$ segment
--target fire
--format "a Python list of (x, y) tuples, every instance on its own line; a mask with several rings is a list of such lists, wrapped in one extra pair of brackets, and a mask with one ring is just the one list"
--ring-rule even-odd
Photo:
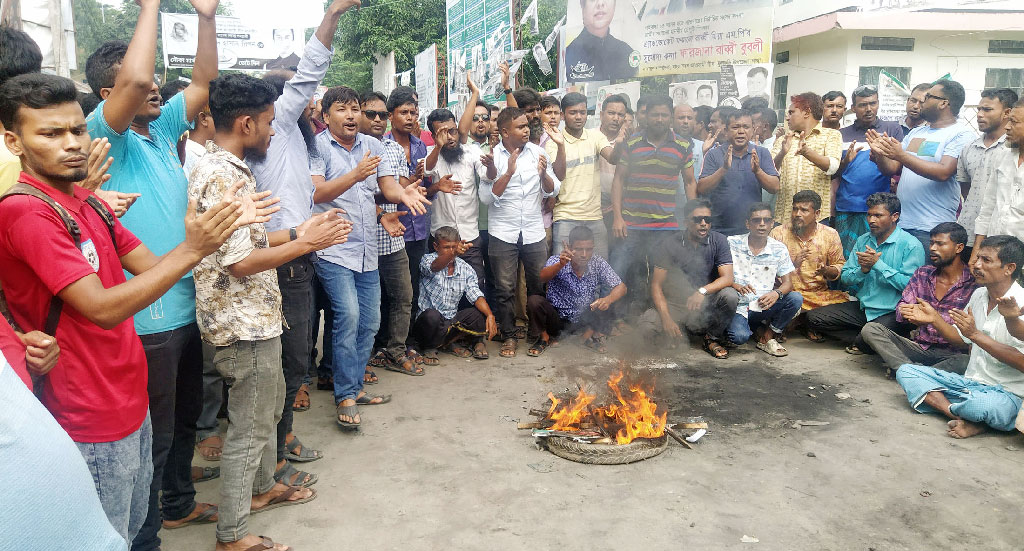
[(662, 437), (667, 423), (667, 411), (658, 413), (657, 404), (651, 401), (646, 390), (636, 384), (628, 384), (628, 394), (624, 396), (620, 386), (625, 374), (621, 371), (610, 377), (607, 383), (614, 397), (613, 403), (606, 406), (592, 407), (596, 395), (588, 394), (582, 387), (575, 398), (564, 404), (551, 393), (547, 394), (552, 403), (547, 418), (555, 422), (549, 429), (560, 431), (583, 431), (581, 424), (590, 419), (590, 423), (595, 424), (608, 434), (614, 434), (617, 444), (627, 444), (638, 438), (655, 438)]

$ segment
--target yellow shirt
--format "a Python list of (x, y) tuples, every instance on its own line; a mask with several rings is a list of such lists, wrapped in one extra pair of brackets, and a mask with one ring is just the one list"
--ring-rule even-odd
[(21, 171), (20, 159), (9, 151), (4, 143), (0, 141), (0, 193), (5, 192), (16, 183)]
[[(822, 202), (821, 212), (826, 216), (830, 216), (832, 195), (831, 181), (832, 177), (809, 161), (806, 157), (797, 154), (799, 137), (793, 136), (789, 150), (777, 168), (780, 175), (780, 190), (776, 197), (775, 220), (781, 224), (790, 220), (793, 196), (799, 191), (812, 190), (820, 195)], [(809, 149), (833, 160), (838, 168), (842, 153), (842, 136), (838, 130), (823, 128), (819, 123), (809, 134), (805, 141)], [(773, 158), (780, 152), (787, 138), (783, 137), (776, 140), (771, 151)]]
[[(601, 202), (601, 182), (598, 162), (601, 150), (610, 146), (610, 142), (598, 129), (584, 129), (579, 139), (566, 132), (562, 132), (565, 141), (566, 155), (566, 175), (562, 180), (557, 201), (553, 211), (553, 220), (568, 220), (591, 221), (602, 219)], [(549, 140), (546, 145), (546, 151), (551, 162), (555, 159), (558, 145)]]
[(816, 273), (817, 269), (823, 266), (829, 266), (841, 271), (845, 262), (841, 241), (836, 230), (819, 223), (815, 232), (807, 241), (803, 241), (793, 233), (791, 223), (787, 221), (784, 225), (776, 226), (770, 233), (770, 237), (783, 243), (789, 251), (791, 258), (795, 258), (804, 247), (809, 248), (809, 254), (793, 274), (791, 279), (794, 291), (800, 292), (803, 297), (802, 311), (848, 301), (848, 295), (842, 291), (830, 289), (824, 277)]

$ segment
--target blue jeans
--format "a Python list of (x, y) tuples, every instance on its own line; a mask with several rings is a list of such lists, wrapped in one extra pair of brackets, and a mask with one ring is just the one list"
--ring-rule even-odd
[(727, 339), (736, 344), (742, 344), (748, 341), (756, 328), (767, 322), (770, 329), (776, 333), (782, 333), (786, 327), (800, 311), (802, 304), (802, 295), (794, 291), (788, 293), (778, 300), (768, 310), (758, 312), (748, 311), (748, 318), (736, 313), (726, 331)]
[(927, 393), (940, 390), (951, 403), (950, 412), (960, 418), (971, 422), (984, 424), (996, 430), (1011, 431), (1015, 429), (1015, 421), (1022, 405), (1022, 399), (999, 385), (989, 385), (972, 380), (958, 374), (920, 365), (904, 364), (897, 369), (896, 379), (903, 389), (911, 406), (920, 413), (937, 413), (935, 409), (923, 403)]
[(101, 505), (112, 526), (130, 545), (145, 521), (149, 508), (149, 494), (153, 475), (152, 452), (152, 427), (149, 413), (139, 429), (122, 439), (110, 442), (92, 443), (76, 443), (93, 479)]
[(316, 272), (328, 296), (334, 318), (331, 339), (333, 350), (334, 399), (336, 404), (344, 400), (357, 398), (363, 387), (364, 371), (372, 351), (374, 338), (380, 326), (380, 280), (378, 271), (357, 272), (319, 258), (315, 262)]

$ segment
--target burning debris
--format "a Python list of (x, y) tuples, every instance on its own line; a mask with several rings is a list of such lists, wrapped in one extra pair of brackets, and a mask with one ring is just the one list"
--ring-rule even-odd
[(634, 462), (661, 454), (667, 446), (666, 433), (688, 448), (706, 432), (707, 424), (702, 422), (687, 423), (685, 427), (699, 430), (687, 440), (668, 425), (668, 410), (660, 409), (651, 398), (653, 389), (631, 380), (624, 381), (625, 373), (621, 370), (608, 378), (607, 385), (611, 394), (610, 403), (600, 406), (594, 405), (598, 395), (589, 393), (581, 384), (576, 395), (567, 394), (560, 398), (551, 393), (547, 394), (551, 403), (547, 410), (531, 410), (530, 414), (542, 418), (540, 422), (519, 424), (519, 429), (532, 429), (538, 446), (564, 458), (585, 463), (602, 464), (618, 464)]

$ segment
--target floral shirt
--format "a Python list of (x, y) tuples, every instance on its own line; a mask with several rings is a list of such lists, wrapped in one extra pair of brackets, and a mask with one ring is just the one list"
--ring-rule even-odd
[[(237, 229), (217, 251), (203, 259), (193, 270), (196, 288), (197, 321), (204, 341), (215, 346), (228, 346), (237, 341), (256, 341), (270, 339), (281, 335), (283, 326), (282, 301), (275, 270), (271, 269), (241, 278), (234, 278), (227, 268), (245, 259), (256, 249), (270, 247), (264, 224), (255, 223)], [(256, 182), (247, 165), (235, 155), (210, 141), (206, 145), (207, 152), (197, 163), (191, 177), (188, 190), (189, 199), (197, 199), (197, 214), (201, 214), (219, 202), (227, 189), (239, 180), (246, 181), (238, 195), (256, 193)]]
[[(548, 282), (546, 295), (548, 300), (559, 312), (560, 317), (574, 322), (578, 320), (582, 311), (600, 296), (602, 290), (608, 291), (620, 284), (621, 280), (605, 259), (599, 256), (592, 256), (582, 277), (577, 276), (570, 262), (563, 266), (555, 276)], [(544, 266), (551, 266), (559, 263), (560, 256), (556, 255), (549, 258)]]
[[(806, 158), (797, 154), (800, 138), (796, 136), (791, 137), (790, 148), (777, 168), (780, 175), (780, 190), (776, 196), (775, 219), (781, 224), (790, 221), (793, 195), (802, 190), (814, 190), (822, 199), (821, 211), (826, 218), (832, 210), (831, 202), (832, 192), (831, 185), (832, 175), (838, 167), (842, 157), (842, 137), (839, 131), (822, 127), (820, 123), (810, 131), (805, 139), (808, 148), (830, 159), (833, 163), (831, 172), (823, 171)], [(786, 139), (776, 139), (771, 151), (773, 157), (780, 152)]]
[(741, 295), (737, 309), (737, 313), (746, 317), (748, 313), (749, 304), (775, 288), (775, 280), (795, 271), (787, 246), (768, 236), (766, 246), (755, 255), (750, 248), (748, 239), (749, 233), (727, 237), (733, 261), (734, 282), (739, 285), (750, 285), (756, 292), (752, 295)]

